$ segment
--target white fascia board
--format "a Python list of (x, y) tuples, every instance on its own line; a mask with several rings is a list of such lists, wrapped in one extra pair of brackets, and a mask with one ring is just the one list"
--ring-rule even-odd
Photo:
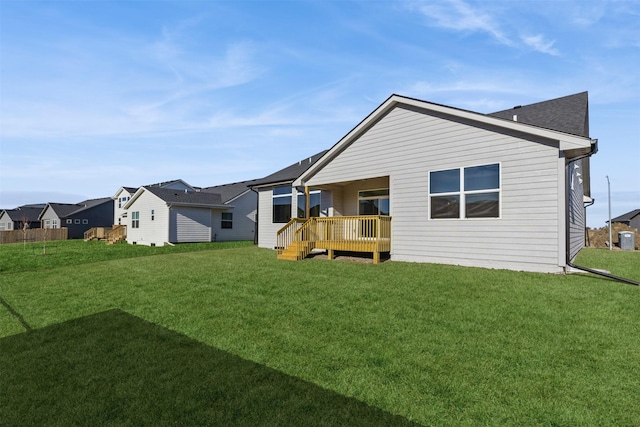
[(141, 187), (130, 197), (132, 198), (126, 202), (122, 207), (122, 209), (127, 210), (135, 201), (138, 198), (146, 191), (145, 187)]
[(334, 158), (336, 154), (342, 150), (360, 135), (362, 131), (398, 105), (405, 105), (469, 120), (519, 132), (539, 136), (547, 139), (559, 141), (559, 147), (560, 151), (579, 149), (587, 149), (591, 147), (592, 140), (586, 137), (582, 137), (548, 129), (478, 113), (396, 95), (392, 95), (339, 141), (321, 158), (313, 165), (294, 180), (292, 187), (304, 186), (306, 181)]
[(176, 203), (174, 202), (170, 202), (166, 204), (169, 208), (176, 207), (193, 207), (197, 208), (216, 209), (220, 209), (225, 210), (230, 208), (234, 208), (234, 206), (228, 205), (207, 204), (191, 203), (184, 203), (180, 202)]

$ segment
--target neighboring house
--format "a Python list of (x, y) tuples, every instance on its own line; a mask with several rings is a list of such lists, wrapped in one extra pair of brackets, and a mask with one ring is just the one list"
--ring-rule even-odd
[[(272, 249), (276, 247), (276, 233), (293, 218), (305, 218), (305, 202), (304, 189), (300, 191), (292, 186), (292, 182), (328, 151), (326, 150), (304, 159), (261, 179), (256, 180), (249, 186), (258, 193), (258, 246)], [(311, 211), (310, 216), (320, 216), (322, 208), (322, 194), (314, 190), (310, 195)], [(328, 207), (329, 203), (325, 201), (324, 205)], [(324, 212), (324, 216), (330, 215), (328, 212)]]
[(109, 197), (104, 198), (92, 199), (75, 204), (48, 203), (42, 211), (39, 216), (42, 228), (59, 228), (66, 227), (68, 230), (68, 239), (84, 238), (84, 232), (94, 227), (111, 227), (113, 218), (113, 199)]
[(151, 246), (162, 246), (166, 244), (201, 242), (210, 242), (215, 240), (222, 229), (221, 212), (232, 212), (234, 206), (223, 203), (221, 195), (214, 193), (172, 189), (153, 186), (146, 186), (138, 189), (124, 207), (127, 211), (126, 225), (127, 231), (126, 242), (133, 244), (139, 244)]
[[(588, 102), (586, 92), (488, 115), (396, 95), (390, 97), (302, 173), (288, 186), (322, 191), (321, 218), (311, 218), (302, 223), (292, 220), (278, 234), (278, 240), (267, 236), (260, 246), (277, 247), (283, 257), (298, 259), (313, 248), (326, 249), (331, 258), (334, 250), (371, 251), (376, 262), (380, 252), (389, 252), (391, 260), (435, 263), (544, 272), (565, 272), (584, 243), (585, 223), (584, 188), (589, 188), (588, 177), (581, 160), (597, 152), (597, 141), (588, 137)], [(259, 212), (275, 210), (277, 196), (272, 190), (259, 192)], [(267, 227), (260, 221), (260, 230)]]
[(640, 231), (640, 209), (636, 209), (626, 213), (611, 220), (612, 223), (622, 223), (628, 226)]
[[(113, 225), (124, 225), (126, 222), (125, 218), (127, 214), (124, 205), (128, 202), (139, 187), (121, 187), (112, 198), (114, 202)], [(181, 190), (196, 191), (193, 187), (181, 179), (179, 179), (148, 185), (145, 187), (152, 187), (167, 188), (177, 190)]]
[(209, 193), (220, 194), (223, 205), (232, 206), (234, 207), (226, 211), (216, 210), (212, 211), (212, 224), (215, 228), (214, 233), (214, 241), (232, 241), (247, 240), (254, 241), (256, 237), (256, 226), (257, 194), (247, 186), (254, 184), (255, 180), (251, 180), (216, 186), (202, 188), (200, 191), (204, 193)]
[(22, 230), (26, 222), (28, 228), (40, 228), (40, 223), (39, 216), (45, 205), (26, 205), (13, 209), (8, 209), (0, 211), (0, 231), (7, 230)]

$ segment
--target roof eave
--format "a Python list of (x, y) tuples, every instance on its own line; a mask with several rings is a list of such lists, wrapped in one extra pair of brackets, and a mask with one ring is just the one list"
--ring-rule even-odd
[(591, 151), (592, 139), (569, 134), (522, 123), (494, 117), (479, 113), (406, 97), (395, 94), (391, 96), (334, 145), (330, 150), (292, 182), (292, 186), (304, 186), (306, 181), (333, 159), (343, 148), (354, 140), (373, 123), (382, 117), (398, 105), (406, 105), (443, 114), (449, 115), (506, 129), (538, 136), (544, 138), (558, 141), (560, 151), (581, 150)]

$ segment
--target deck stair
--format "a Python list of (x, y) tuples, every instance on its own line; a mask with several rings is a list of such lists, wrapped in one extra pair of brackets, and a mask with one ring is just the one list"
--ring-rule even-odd
[(108, 232), (106, 236), (107, 244), (111, 245), (119, 243), (126, 239), (126, 225), (114, 225), (112, 229)]
[(313, 248), (313, 242), (307, 241), (294, 241), (286, 248), (278, 253), (277, 259), (284, 260), (298, 261), (304, 259), (310, 252)]

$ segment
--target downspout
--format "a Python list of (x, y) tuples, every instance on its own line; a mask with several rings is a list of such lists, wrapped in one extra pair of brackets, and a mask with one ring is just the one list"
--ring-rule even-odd
[(252, 187), (249, 187), (251, 191), (255, 192), (257, 197), (256, 205), (256, 209), (255, 226), (253, 243), (256, 245), (258, 244), (258, 234), (259, 214), (259, 192)]
[(593, 140), (594, 142), (590, 151), (586, 154), (573, 159), (569, 162), (565, 162), (565, 183), (567, 186), (567, 190), (565, 193), (565, 243), (566, 263), (569, 267), (601, 276), (636, 286), (640, 286), (640, 283), (630, 279), (617, 276), (611, 274), (603, 271), (597, 270), (571, 263), (570, 246), (569, 208), (568, 173), (568, 165), (572, 162), (586, 158), (591, 156), (597, 152), (597, 140)]

